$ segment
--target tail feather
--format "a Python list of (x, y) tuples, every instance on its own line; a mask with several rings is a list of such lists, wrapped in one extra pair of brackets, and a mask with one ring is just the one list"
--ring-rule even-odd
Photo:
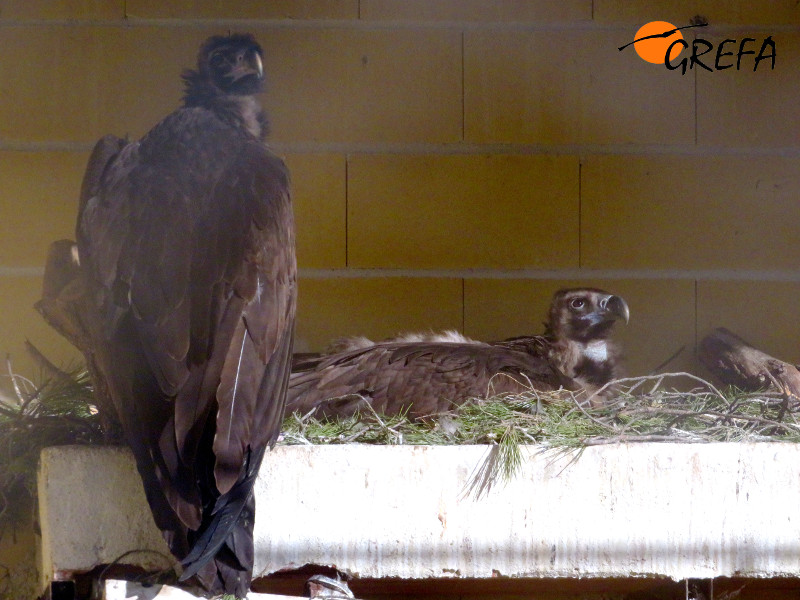
[[(184, 581), (198, 574), (221, 550), (226, 544), (240, 567), (233, 570), (249, 573), (252, 568), (252, 547), (242, 543), (241, 536), (252, 537), (254, 505), (252, 497), (253, 487), (265, 449), (261, 449), (250, 455), (244, 477), (233, 486), (230, 491), (218, 498), (211, 513), (211, 517), (207, 524), (201, 525), (201, 533), (186, 556), (181, 562), (184, 569), (179, 581)], [(226, 592), (233, 592), (226, 581)], [(221, 557), (226, 564), (232, 562)]]

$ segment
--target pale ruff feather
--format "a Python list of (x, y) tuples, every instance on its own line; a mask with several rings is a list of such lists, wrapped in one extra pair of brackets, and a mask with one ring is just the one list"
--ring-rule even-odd
[(596, 340), (589, 343), (584, 347), (583, 356), (593, 362), (600, 363), (604, 362), (608, 360), (608, 348), (605, 340)]

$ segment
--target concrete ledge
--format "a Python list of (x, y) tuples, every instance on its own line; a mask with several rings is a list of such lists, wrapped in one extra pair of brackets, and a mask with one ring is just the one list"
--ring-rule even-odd
[[(45, 449), (41, 456), (38, 477), (38, 493), (41, 534), (39, 571), (43, 590), (52, 582), (72, 578), (72, 574), (86, 572), (97, 566), (117, 561), (121, 564), (139, 566), (149, 571), (157, 571), (169, 566), (170, 552), (152, 518), (132, 455), (127, 448), (108, 447), (64, 446)], [(134, 550), (144, 551), (131, 554), (125, 554)]]
[[(659, 444), (613, 445), (585, 449), (577, 461), (537, 453), (538, 447), (528, 447), (522, 473), (507, 485), (497, 487), (481, 499), (463, 496), (471, 475), (486, 455), (487, 447), (367, 446), (363, 445), (279, 447), (267, 455), (257, 486), (256, 577), (312, 564), (331, 565), (360, 578), (432, 579), (513, 577), (535, 579), (661, 577), (675, 579), (729, 577), (763, 578), (800, 576), (800, 446), (774, 443), (732, 444)], [(121, 449), (64, 447), (43, 452), (39, 485), (42, 532), (42, 571), (45, 582), (113, 561), (125, 550), (143, 548), (167, 552), (153, 523), (130, 455)], [(164, 560), (145, 553), (126, 557), (123, 562), (151, 569), (163, 568)]]

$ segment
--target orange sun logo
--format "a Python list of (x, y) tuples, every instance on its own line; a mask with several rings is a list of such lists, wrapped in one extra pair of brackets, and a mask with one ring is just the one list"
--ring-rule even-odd
[[(683, 36), (676, 26), (664, 21), (653, 21), (644, 25), (636, 32), (633, 44), (636, 51), (643, 60), (656, 64), (664, 64), (667, 51), (672, 43), (678, 40), (682, 40)], [(683, 49), (681, 44), (677, 44), (672, 49), (669, 57), (670, 61), (677, 57)]]

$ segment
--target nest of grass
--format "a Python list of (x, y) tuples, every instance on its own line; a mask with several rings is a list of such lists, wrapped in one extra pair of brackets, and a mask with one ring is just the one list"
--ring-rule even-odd
[[(427, 419), (411, 420), (404, 415), (384, 416), (372, 412), (338, 420), (317, 419), (313, 414), (293, 414), (286, 417), (279, 445), (347, 443), (429, 445), (489, 444), (486, 459), (477, 467), (467, 491), (480, 495), (497, 483), (513, 477), (523, 462), (522, 445), (536, 444), (542, 452), (574, 452), (593, 445), (616, 443), (657, 442), (693, 443), (767, 441), (800, 442), (799, 407), (791, 404), (788, 397), (773, 393), (755, 393), (732, 389), (721, 390), (687, 372), (622, 379), (612, 383), (614, 396), (602, 406), (592, 407), (583, 396), (564, 391), (542, 392), (531, 387), (518, 394), (493, 395), (490, 387), (487, 399), (473, 399), (450, 412)], [(14, 398), (0, 398), (0, 532), (29, 515), (35, 498), (35, 473), (41, 449), (52, 445), (114, 443), (119, 438), (103, 429), (101, 417), (97, 412), (87, 371), (81, 367), (64, 372), (39, 359), (46, 366), (38, 383), (22, 377), (8, 369), (14, 391)], [(690, 392), (676, 391), (669, 386), (689, 380), (695, 387)]]
[[(281, 444), (340, 444), (345, 443), (435, 445), (486, 444), (490, 446), (485, 459), (476, 469), (467, 485), (467, 493), (480, 497), (496, 484), (512, 479), (522, 465), (522, 445), (536, 444), (541, 452), (578, 452), (589, 446), (617, 443), (668, 442), (677, 443), (742, 442), (800, 442), (799, 406), (791, 404), (788, 396), (769, 392), (755, 393), (729, 388), (723, 392), (710, 383), (689, 373), (671, 373), (616, 380), (598, 391), (614, 388), (613, 398), (600, 406), (591, 406), (591, 398), (567, 391), (539, 391), (530, 386), (522, 393), (493, 395), (484, 400), (474, 399), (449, 412), (415, 422), (403, 415), (387, 417), (372, 412), (338, 420), (316, 419), (313, 413), (292, 415), (285, 421)], [(667, 386), (676, 380), (688, 380), (697, 386), (691, 391), (677, 391)]]
[(0, 395), (0, 535), (10, 526), (30, 519), (35, 492), (36, 471), (41, 450), (47, 446), (78, 444), (100, 444), (106, 439), (93, 399), (92, 390), (87, 371), (80, 366), (66, 371), (45, 369), (36, 382), (13, 372), (11, 362), (7, 360), (7, 370), (14, 396)]
[[(770, 392), (753, 393), (731, 388), (721, 391), (709, 382), (687, 373), (669, 373), (616, 380), (600, 390), (614, 389), (613, 398), (600, 406), (589, 406), (591, 399), (569, 391), (539, 391), (530, 386), (522, 393), (491, 395), (486, 399), (473, 399), (449, 412), (415, 421), (401, 415), (386, 417), (373, 412), (338, 420), (316, 419), (313, 413), (292, 415), (284, 423), (282, 444), (331, 444), (350, 443), (447, 445), (470, 444), (499, 444), (507, 440), (520, 444), (535, 444), (554, 449), (570, 449), (610, 443), (657, 442), (701, 443), (706, 442), (779, 441), (799, 442), (800, 435), (799, 407), (790, 405), (788, 396)], [(698, 385), (691, 391), (677, 391), (668, 387), (669, 382), (688, 379)]]

